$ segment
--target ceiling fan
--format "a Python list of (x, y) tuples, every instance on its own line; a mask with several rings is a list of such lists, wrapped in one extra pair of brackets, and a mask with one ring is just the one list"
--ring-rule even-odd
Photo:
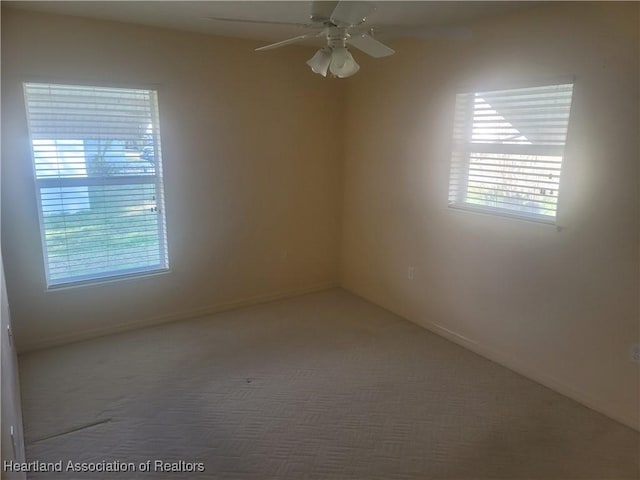
[(352, 46), (373, 57), (378, 58), (393, 55), (395, 51), (372, 36), (378, 28), (369, 25), (365, 25), (366, 19), (376, 8), (374, 3), (363, 1), (323, 1), (313, 0), (311, 4), (310, 18), (308, 23), (297, 23), (270, 21), (249, 20), (221, 17), (207, 17), (212, 20), (223, 21), (296, 26), (310, 30), (307, 33), (255, 49), (258, 51), (268, 50), (303, 41), (312, 38), (324, 38), (325, 43), (307, 63), (315, 73), (325, 76), (329, 73), (338, 78), (347, 78), (357, 73), (360, 67), (354, 59), (348, 47)]

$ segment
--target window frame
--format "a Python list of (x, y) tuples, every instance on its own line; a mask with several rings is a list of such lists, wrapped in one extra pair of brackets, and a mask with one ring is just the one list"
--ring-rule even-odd
[[(523, 221), (553, 225), (560, 229), (559, 221), (560, 203), (566, 156), (566, 148), (569, 142), (576, 89), (576, 79), (574, 75), (526, 81), (499, 82), (488, 85), (476, 85), (457, 88), (454, 94), (454, 124), (452, 129), (451, 146), (449, 154), (449, 177), (447, 193), (448, 197), (447, 206), (450, 210), (509, 218)], [(572, 88), (571, 99), (567, 121), (566, 134), (563, 145), (535, 145), (511, 143), (472, 142), (470, 138), (473, 127), (473, 109), (465, 116), (465, 141), (457, 144), (455, 138), (455, 121), (457, 117), (456, 109), (459, 95), (474, 95), (479, 93), (549, 87), (571, 84)], [(493, 206), (474, 204), (467, 201), (468, 183), (472, 153), (507, 155), (520, 155), (557, 156), (561, 157), (554, 216), (521, 211)], [(454, 157), (456, 153), (461, 154), (462, 159), (459, 166), (464, 183), (456, 188), (456, 200), (452, 202), (452, 178), (454, 174), (455, 165)], [(462, 149), (455, 149), (461, 145)]]
[[(34, 194), (38, 215), (38, 225), (42, 254), (45, 292), (95, 286), (107, 283), (141, 279), (171, 272), (167, 221), (165, 208), (166, 196), (164, 169), (161, 143), (159, 98), (161, 94), (162, 86), (158, 84), (128, 84), (93, 81), (80, 82), (71, 80), (36, 77), (24, 79), (21, 83), (25, 104), (25, 116), (28, 138), (28, 148), (31, 161), (31, 173), (34, 184)], [(150, 107), (157, 134), (153, 136), (153, 146), (156, 159), (154, 175), (128, 175), (108, 177), (104, 176), (96, 177), (72, 178), (38, 178), (27, 100), (26, 84), (52, 85), (76, 87), (145, 90), (150, 92), (152, 99)], [(157, 267), (139, 267), (95, 274), (78, 275), (57, 281), (50, 281), (49, 258), (47, 249), (42, 196), (42, 188), (92, 186), (91, 183), (102, 186), (123, 185), (154, 185), (156, 193), (156, 204), (158, 216), (158, 236), (161, 265)]]

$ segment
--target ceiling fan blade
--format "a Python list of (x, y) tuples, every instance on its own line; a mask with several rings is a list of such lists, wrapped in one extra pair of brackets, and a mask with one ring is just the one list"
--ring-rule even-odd
[(363, 22), (376, 8), (374, 4), (364, 1), (348, 1), (339, 1), (332, 13), (330, 19), (333, 23), (339, 26), (346, 26), (357, 25)]
[(388, 56), (394, 54), (394, 50), (367, 34), (357, 34), (350, 37), (347, 41), (348, 44), (352, 45), (370, 56), (377, 58)]
[(236, 18), (220, 17), (216, 17), (208, 16), (207, 19), (217, 21), (223, 22), (242, 23), (263, 24), (268, 25), (283, 25), (301, 27), (305, 28), (315, 26), (311, 24), (295, 23), (289, 22), (271, 21), (267, 21), (247, 19)]
[(310, 13), (310, 18), (312, 22), (316, 22), (323, 23), (330, 20), (331, 15), (334, 10), (339, 2), (336, 0), (326, 1), (328, 0), (312, 0), (311, 4)]
[(299, 42), (309, 38), (317, 37), (319, 35), (319, 31), (309, 32), (309, 33), (291, 38), (272, 44), (261, 47), (255, 49), (255, 51), (261, 51), (268, 50)]

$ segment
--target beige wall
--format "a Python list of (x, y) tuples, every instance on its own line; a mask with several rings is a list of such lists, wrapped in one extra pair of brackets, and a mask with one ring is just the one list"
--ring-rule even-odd
[[(638, 4), (548, 4), (529, 11), (475, 24), (473, 41), (392, 41), (399, 54), (370, 62), (358, 55), (362, 71), (348, 81), (330, 80), (309, 73), (304, 63), (310, 51), (293, 47), (259, 55), (250, 51), (256, 43), (113, 23), (8, 11), (2, 17), (3, 183), (2, 238), (17, 338), (24, 349), (130, 326), (139, 321), (158, 320), (331, 284), (337, 280), (340, 259), (342, 286), (631, 425), (638, 423), (638, 368), (629, 362), (629, 346), (638, 340), (639, 193), (638, 188)], [(170, 252), (172, 272), (162, 276), (45, 293), (20, 81), (30, 79), (159, 84)], [(530, 80), (548, 81), (568, 75), (576, 75), (573, 114), (559, 209), (560, 231), (546, 225), (448, 210), (446, 203), (453, 101), (456, 89)], [(407, 280), (407, 267), (417, 267), (415, 281)]]
[[(131, 25), (7, 10), (2, 15), (3, 192), (2, 233), (6, 272), (17, 339), (22, 350), (105, 332), (143, 322), (170, 318), (335, 284), (338, 279), (338, 262), (342, 148), (340, 91), (335, 83), (310, 74), (304, 62), (310, 56), (308, 49), (295, 47), (271, 52), (253, 53), (257, 43)], [(158, 84), (160, 108), (171, 274), (59, 291), (46, 292), (21, 84), (25, 79), (134, 85)]]
[(23, 479), (27, 477), (23, 472), (4, 472), (2, 465), (7, 461), (25, 462), (25, 457), (21, 402), (17, 356), (10, 328), (9, 306), (6, 292), (2, 258), (0, 252), (0, 321), (1, 378), (1, 384), (0, 389), (2, 393), (0, 410), (1, 414), (0, 426), (1, 430), (1, 462), (0, 469), (3, 473), (1, 478), (14, 479)]
[[(639, 339), (639, 147), (638, 4), (552, 4), (474, 25), (474, 38), (468, 42), (396, 42), (397, 56), (369, 63), (349, 83), (343, 227), (342, 282), (346, 288), (578, 399), (638, 429), (638, 366), (630, 363), (630, 346)], [(551, 80), (568, 75), (576, 75), (573, 109), (563, 174), (558, 215), (562, 230), (542, 224), (450, 210), (447, 206), (450, 143), (455, 90), (461, 88), (534, 80)], [(416, 266), (415, 281), (407, 280), (407, 266)]]
[[(0, 454), (1, 462), (0, 469), (3, 473), (0, 476), (9, 480), (26, 478), (26, 474), (22, 472), (4, 472), (4, 461), (25, 462), (25, 457), (19, 373), (17, 354), (10, 316), (10, 312), (5, 279), (2, 252), (0, 247), (0, 389), (2, 393), (0, 401)], [(0, 163), (0, 174), (2, 169)]]

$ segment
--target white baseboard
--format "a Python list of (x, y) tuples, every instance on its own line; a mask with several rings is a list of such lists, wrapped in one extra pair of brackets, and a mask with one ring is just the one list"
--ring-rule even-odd
[(640, 426), (637, 419), (618, 413), (615, 406), (603, 404), (602, 400), (596, 400), (587, 394), (533, 368), (524, 365), (514, 358), (497, 352), (449, 329), (432, 322), (413, 322), (428, 330), (495, 362), (554, 391), (572, 399), (579, 403), (635, 430), (640, 431)]
[(220, 303), (200, 308), (182, 312), (177, 312), (157, 317), (133, 321), (116, 323), (72, 333), (47, 338), (20, 346), (18, 353), (21, 354), (43, 349), (91, 339), (103, 336), (151, 326), (196, 318), (239, 308), (296, 296), (325, 290), (338, 287), (337, 282), (324, 282), (296, 289), (264, 294), (233, 301)]
[[(20, 349), (19, 354), (66, 344), (130, 330), (200, 317), (234, 309), (325, 290), (340, 286), (334, 282), (326, 282), (297, 289), (260, 295), (230, 302), (226, 302), (184, 312), (173, 313), (159, 317), (133, 322), (122, 323), (49, 338), (27, 345)], [(635, 430), (640, 431), (640, 426), (637, 419), (618, 413), (615, 406), (603, 403), (559, 380), (537, 370), (524, 365), (513, 357), (498, 352), (436, 323), (427, 321), (417, 321), (407, 318), (407, 320), (497, 363), (544, 386), (570, 398)], [(374, 301), (361, 294), (350, 289), (345, 289), (374, 303)], [(404, 316), (397, 312), (392, 312), (397, 315)]]
[(476, 353), (550, 389), (580, 403), (585, 406), (637, 431), (640, 431), (639, 419), (619, 413), (615, 405), (609, 404), (605, 401), (595, 399), (589, 395), (565, 383), (536, 369), (524, 365), (512, 356), (501, 353), (466, 337), (436, 323), (423, 320), (417, 321), (387, 307), (380, 305), (367, 296), (343, 286), (344, 289), (400, 316), (448, 340)]

